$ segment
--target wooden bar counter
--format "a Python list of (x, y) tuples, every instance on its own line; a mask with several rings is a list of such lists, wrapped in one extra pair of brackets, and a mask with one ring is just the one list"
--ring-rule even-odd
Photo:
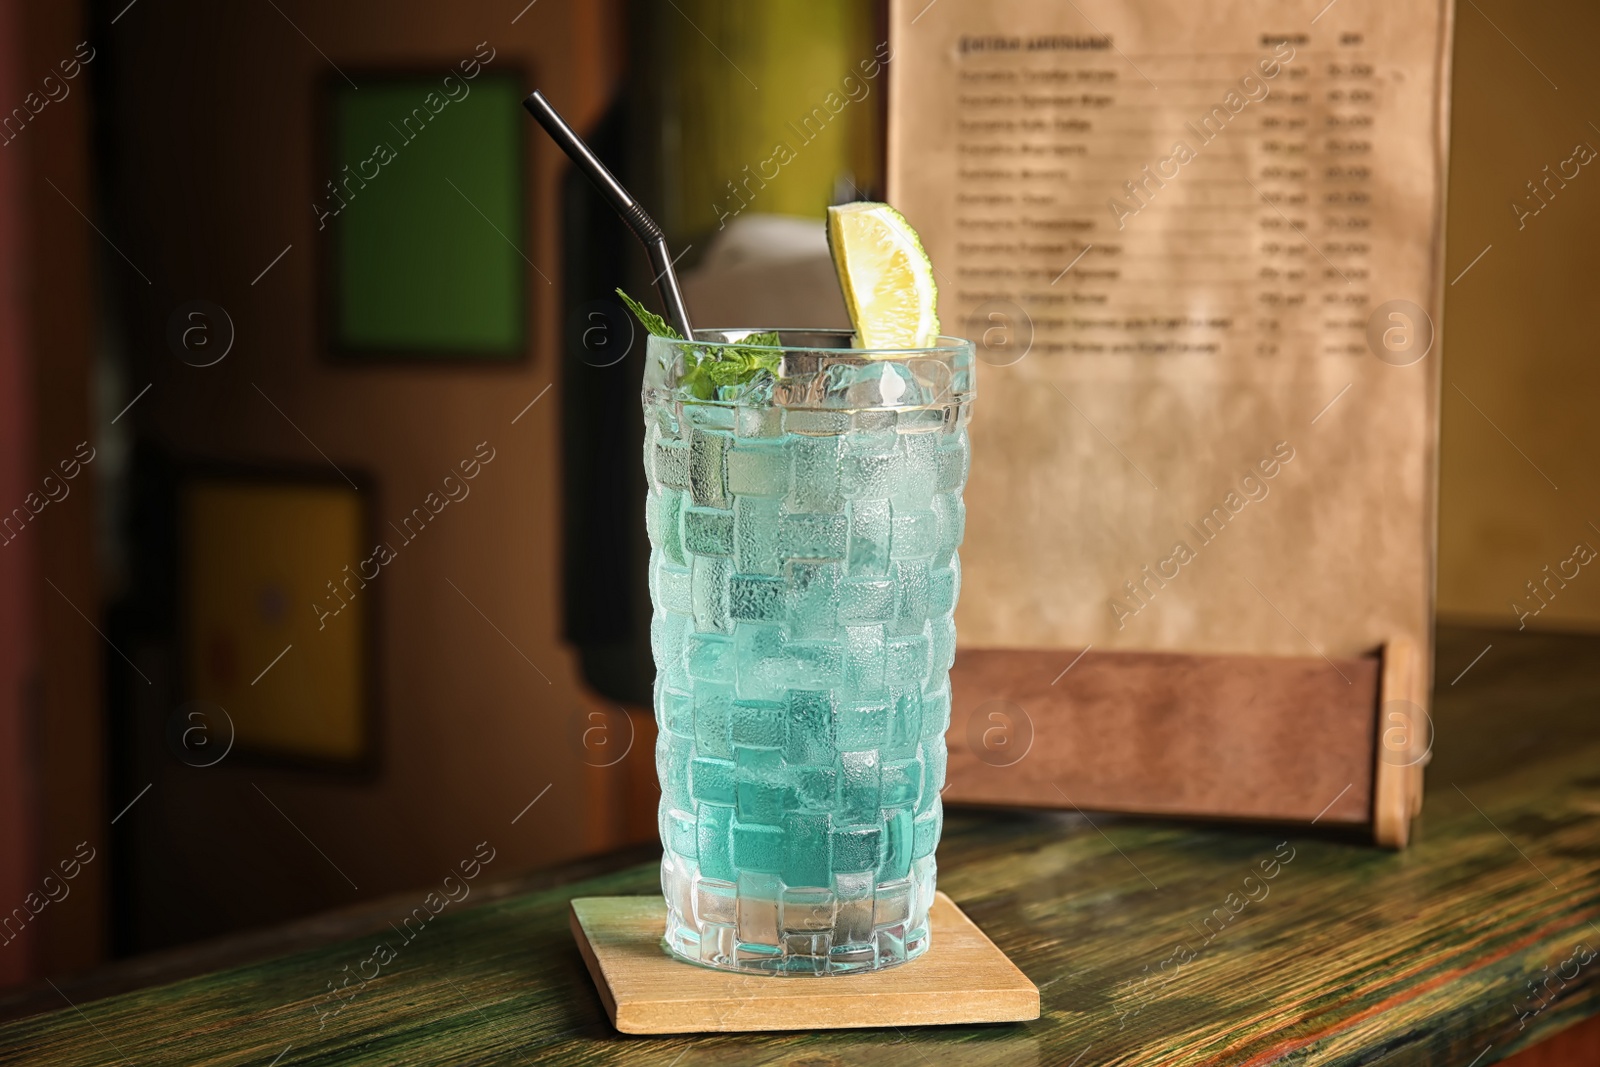
[(1406, 852), (1381, 850), (1321, 827), (1206, 826), (1071, 814), (952, 812), (940, 848), (940, 885), (1040, 988), (1043, 1016), (1033, 1023), (935, 1029), (827, 1031), (740, 1035), (626, 1037), (611, 1029), (567, 924), (571, 897), (658, 892), (654, 860), (643, 850), (474, 892), (471, 906), (447, 909), (352, 997), (330, 1002), (327, 986), (371, 956), (373, 947), (416, 902), (410, 896), (147, 959), (0, 998), (0, 1063), (52, 1065), (547, 1064), (800, 1064), (927, 1065), (1444, 1064), (1478, 1067), (1517, 1055), (1519, 1064), (1600, 1064), (1600, 826), (1600, 639), (1445, 628), (1440, 633), (1435, 747), (1423, 809)]

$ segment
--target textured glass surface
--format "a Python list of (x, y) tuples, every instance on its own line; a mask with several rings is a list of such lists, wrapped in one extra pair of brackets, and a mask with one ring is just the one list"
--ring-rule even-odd
[[(971, 389), (971, 349), (963, 342), (881, 361), (830, 348), (785, 352), (780, 376), (726, 389), (720, 402), (688, 399), (675, 388), (684, 346), (652, 338), (645, 389), (647, 500), (656, 687), (663, 888), (669, 908), (666, 942), (680, 956), (724, 968), (815, 974), (871, 970), (908, 960), (926, 949), (942, 810), (959, 561), (964, 512), (961, 494), (969, 464), (966, 426)], [(807, 333), (804, 344), (843, 340)]]

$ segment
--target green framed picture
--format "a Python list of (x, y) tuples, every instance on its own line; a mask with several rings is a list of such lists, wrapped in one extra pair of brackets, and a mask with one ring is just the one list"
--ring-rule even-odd
[(472, 63), (473, 75), (444, 70), (430, 73), (352, 72), (359, 89), (342, 79), (327, 81), (324, 91), (323, 150), (312, 207), (321, 244), (323, 328), (331, 358), (341, 361), (425, 362), (430, 361), (507, 362), (524, 359), (528, 343), (528, 283), (533, 266), (526, 203), (526, 119), (520, 107), (524, 83), (521, 72)]

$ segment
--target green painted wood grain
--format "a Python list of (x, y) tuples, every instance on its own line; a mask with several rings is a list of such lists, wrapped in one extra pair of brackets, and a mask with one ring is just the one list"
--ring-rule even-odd
[[(1448, 680), (1492, 639), (1495, 648), (1455, 686), (1443, 682), (1436, 713), (1440, 732), (1424, 811), (1409, 852), (1392, 854), (1314, 828), (1210, 827), (1060, 815), (966, 814), (949, 820), (939, 882), (1042, 989), (1043, 1015), (1036, 1023), (991, 1027), (659, 1038), (624, 1037), (611, 1030), (567, 930), (566, 905), (571, 896), (656, 891), (651, 864), (444, 913), (324, 1027), (315, 1006), (328, 981), (367, 956), (376, 937), (340, 941), (278, 959), (65, 1008), (0, 1027), (0, 1063), (91, 1064), (296, 1064), (830, 1064), (1070, 1064), (1488, 1064), (1600, 1009), (1600, 957), (1586, 966), (1522, 1028), (1513, 1001), (1526, 1008), (1526, 981), (1555, 969), (1579, 941), (1600, 950), (1600, 640), (1449, 631), (1442, 635), (1438, 673)], [(1228, 898), (1261, 861), (1293, 852), (1256, 899), (1229, 913)]]

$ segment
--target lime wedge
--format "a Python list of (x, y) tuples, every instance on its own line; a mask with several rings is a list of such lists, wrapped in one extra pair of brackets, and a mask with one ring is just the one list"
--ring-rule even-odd
[(927, 348), (935, 343), (940, 331), (937, 309), (937, 293), (932, 266), (914, 230), (900, 213), (885, 203), (857, 202), (828, 208), (828, 240), (859, 346), (870, 349)]

